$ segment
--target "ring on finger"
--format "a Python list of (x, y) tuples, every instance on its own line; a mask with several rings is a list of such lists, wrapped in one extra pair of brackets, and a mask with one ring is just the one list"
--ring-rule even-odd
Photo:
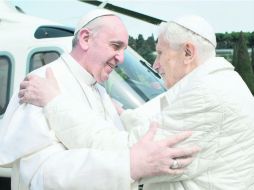
[(173, 159), (173, 161), (170, 166), (171, 169), (175, 169), (180, 168), (180, 164), (178, 160), (177, 159)]

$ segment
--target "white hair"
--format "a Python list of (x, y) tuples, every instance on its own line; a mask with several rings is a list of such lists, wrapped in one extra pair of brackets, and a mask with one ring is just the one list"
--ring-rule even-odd
[(207, 59), (215, 56), (216, 55), (215, 51), (215, 47), (207, 40), (199, 35), (173, 22), (169, 22), (165, 23), (165, 22), (160, 24), (159, 31), (159, 37), (161, 37), (168, 43), (170, 48), (177, 50), (182, 47), (183, 44), (187, 42), (191, 42), (195, 45), (197, 49), (197, 53), (199, 62), (203, 62), (207, 60)]

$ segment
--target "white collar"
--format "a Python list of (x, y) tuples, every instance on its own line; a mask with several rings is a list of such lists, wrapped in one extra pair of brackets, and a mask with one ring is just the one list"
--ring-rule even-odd
[(96, 81), (94, 77), (78, 63), (70, 54), (65, 54), (67, 53), (63, 54), (62, 53), (61, 57), (65, 62), (66, 64), (73, 73), (78, 79), (79, 80), (84, 83), (90, 86), (94, 86), (96, 83)]
[(191, 88), (191, 84), (193, 84), (202, 81), (202, 77), (207, 75), (208, 74), (221, 70), (229, 69), (230, 70), (234, 70), (234, 68), (231, 63), (228, 62), (225, 58), (221, 57), (214, 57), (209, 59), (199, 66), (192, 71), (175, 84), (170, 88), (167, 90), (165, 94), (168, 102), (173, 102), (175, 98), (177, 98), (180, 93), (178, 93), (184, 89)]

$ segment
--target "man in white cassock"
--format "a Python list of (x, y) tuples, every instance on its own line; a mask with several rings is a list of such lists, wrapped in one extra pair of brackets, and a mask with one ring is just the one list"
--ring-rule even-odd
[[(96, 139), (87, 139), (88, 146), (82, 146), (72, 149), (71, 144), (78, 140), (70, 131), (69, 136), (72, 140), (67, 143), (61, 141), (62, 137), (58, 133), (49, 123), (48, 115), (54, 115), (49, 111), (63, 113), (61, 106), (54, 106), (49, 110), (27, 104), (19, 104), (18, 94), (14, 94), (10, 102), (4, 117), (3, 126), (0, 130), (0, 166), (12, 166), (12, 190), (26, 190), (81, 189), (129, 190), (133, 181), (143, 177), (164, 174), (176, 175), (184, 171), (180, 168), (173, 169), (168, 166), (175, 162), (174, 157), (186, 157), (182, 162), (182, 166), (189, 164), (191, 160), (187, 157), (198, 151), (197, 147), (181, 148), (172, 148), (172, 146), (190, 136), (188, 132), (159, 141), (152, 141), (156, 128), (152, 127), (136, 144), (128, 145), (129, 134), (124, 131), (118, 115), (109, 97), (103, 88), (97, 83), (107, 80), (110, 73), (117, 65), (123, 62), (123, 52), (128, 42), (128, 33), (120, 19), (114, 13), (103, 10), (96, 10), (87, 14), (77, 25), (73, 42), (73, 48), (70, 54), (64, 54), (57, 60), (33, 72), (34, 75), (45, 77), (45, 73), (50, 76), (50, 67), (53, 72), (63, 96), (53, 99), (60, 104), (65, 103), (78, 107), (72, 113), (76, 118), (75, 128), (81, 130), (79, 123), (81, 117), (85, 119), (84, 127), (81, 131), (86, 135), (90, 135)], [(60, 120), (64, 123), (69, 123), (69, 116), (65, 115)], [(111, 141), (115, 141), (116, 148), (109, 147)], [(96, 148), (96, 143), (105, 145), (101, 148)], [(27, 93), (22, 94), (27, 97)], [(102, 131), (110, 131), (105, 133)]]
[[(223, 190), (254, 190), (254, 184), (254, 114), (254, 99), (249, 89), (230, 63), (223, 58), (215, 57), (216, 38), (212, 28), (203, 18), (190, 15), (161, 24), (156, 47), (157, 57), (153, 67), (162, 75), (168, 91), (135, 110), (119, 110), (123, 122), (129, 133), (129, 143), (132, 144), (138, 141), (148, 130), (150, 118), (157, 119), (161, 127), (155, 136), (156, 140), (163, 139), (168, 136), (187, 130), (193, 130), (193, 135), (180, 145), (195, 144), (200, 146), (202, 150), (188, 167), (186, 172), (181, 174), (141, 178), (139, 182), (144, 185), (144, 190), (202, 190), (206, 189)], [(82, 140), (90, 137), (85, 137), (76, 126), (84, 126), (82, 119), (75, 118), (74, 114), (68, 114), (68, 123), (59, 120), (64, 117), (62, 113), (76, 109), (71, 105), (61, 105), (54, 100), (46, 105), (45, 109), (53, 111), (55, 107), (61, 107), (62, 112), (52, 112), (47, 116), (52, 126), (64, 142), (70, 142), (71, 138), (66, 134), (70, 132), (78, 141), (72, 141), (72, 149), (76, 146), (85, 146), (88, 142)], [(172, 163), (171, 168), (182, 167), (182, 158), (178, 158)], [(99, 140), (93, 139), (94, 147), (105, 149), (104, 144)], [(108, 141), (107, 147), (118, 148), (113, 142)], [(25, 102), (36, 103), (42, 102), (36, 97), (36, 101), (26, 99)], [(47, 102), (50, 98), (41, 98)], [(53, 87), (57, 90), (57, 84)], [(92, 138), (96, 135), (90, 134)]]

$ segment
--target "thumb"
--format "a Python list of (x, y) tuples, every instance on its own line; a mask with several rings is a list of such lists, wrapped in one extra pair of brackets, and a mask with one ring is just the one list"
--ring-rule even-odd
[(151, 140), (153, 140), (159, 126), (158, 123), (154, 122), (151, 122), (150, 125), (149, 129), (145, 135), (144, 134), (144, 139)]
[(53, 72), (51, 68), (49, 67), (47, 67), (46, 70), (46, 77), (47, 79), (51, 79), (56, 80)]
[(46, 69), (46, 79), (50, 80), (51, 84), (56, 88), (54, 89), (58, 89), (59, 90), (58, 82), (57, 81), (54, 74), (52, 69), (49, 67), (47, 68)]

